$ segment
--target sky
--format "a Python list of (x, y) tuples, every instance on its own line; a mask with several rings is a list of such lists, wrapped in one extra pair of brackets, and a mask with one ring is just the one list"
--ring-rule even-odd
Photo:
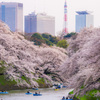
[[(55, 28), (56, 34), (57, 34), (63, 30), (64, 24), (64, 4), (65, 0), (0, 0), (2, 2), (16, 2), (23, 3), (23, 9), (24, 15), (26, 15), (35, 11), (37, 13), (47, 13), (47, 15), (54, 16), (55, 18)], [(93, 12), (90, 14), (94, 15), (94, 27), (100, 27), (100, 0), (66, 0), (67, 2), (67, 8), (68, 24), (67, 22), (68, 26), (68, 32), (74, 32), (75, 30), (75, 17), (76, 13), (74, 12), (79, 11), (83, 11), (85, 10)]]

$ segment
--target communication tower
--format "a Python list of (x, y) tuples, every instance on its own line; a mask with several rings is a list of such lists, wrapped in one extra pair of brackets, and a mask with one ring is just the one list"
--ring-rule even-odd
[(68, 33), (67, 22), (67, 4), (66, 0), (65, 0), (64, 7), (64, 34), (67, 34)]

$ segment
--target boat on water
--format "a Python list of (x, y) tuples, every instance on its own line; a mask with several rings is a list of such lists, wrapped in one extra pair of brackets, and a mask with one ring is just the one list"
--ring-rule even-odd
[(33, 96), (42, 96), (42, 94), (33, 94)]
[(53, 90), (58, 91), (60, 89), (55, 89)]
[(74, 100), (72, 99), (60, 99), (63, 100)]
[(27, 95), (31, 95), (33, 93), (28, 92), (30, 93), (24, 93)]
[(2, 92), (1, 90), (0, 94), (8, 94), (8, 92), (6, 91)]
[(63, 98), (60, 100), (74, 100), (68, 97), (65, 98), (63, 95)]
[(67, 86), (62, 86), (62, 88), (67, 88)]
[(38, 90), (38, 88), (31, 88), (34, 90)]
[(61, 83), (59, 84), (55, 84), (54, 83), (53, 88), (61, 89), (62, 88), (67, 88), (67, 86), (66, 86)]

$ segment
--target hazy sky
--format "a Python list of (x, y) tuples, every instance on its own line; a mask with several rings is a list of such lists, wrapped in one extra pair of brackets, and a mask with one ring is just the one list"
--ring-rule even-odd
[[(64, 24), (64, 4), (65, 0), (0, 0), (2, 3), (2, 1), (6, 2), (6, 1), (10, 2), (8, 1), (13, 2), (19, 2), (23, 3), (24, 7), (24, 15), (26, 15), (34, 11), (38, 12), (36, 13), (44, 12), (48, 14), (48, 15), (55, 16), (56, 22), (56, 32), (62, 31)], [(68, 26), (69, 32), (75, 31), (75, 15), (76, 15), (75, 11), (79, 11), (84, 10), (91, 11), (94, 16), (94, 26), (96, 27), (100, 27), (100, 0), (67, 0), (68, 12), (67, 10), (68, 14)]]

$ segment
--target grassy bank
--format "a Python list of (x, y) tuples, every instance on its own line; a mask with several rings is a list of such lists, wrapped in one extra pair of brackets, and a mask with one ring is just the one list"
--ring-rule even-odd
[[(93, 90), (86, 92), (86, 94), (82, 96), (78, 95), (78, 96), (75, 95), (73, 99), (74, 100), (100, 100), (100, 96), (96, 95), (99, 93), (100, 93), (100, 90), (93, 89)], [(71, 91), (70, 94), (73, 94), (74, 92), (75, 91)]]

